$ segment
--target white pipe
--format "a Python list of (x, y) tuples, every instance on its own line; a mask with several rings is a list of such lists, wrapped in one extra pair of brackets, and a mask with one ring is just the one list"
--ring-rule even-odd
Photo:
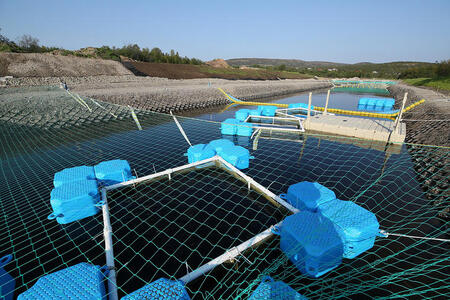
[(112, 229), (110, 221), (109, 209), (107, 201), (106, 193), (106, 189), (102, 189), (101, 192), (102, 201), (104, 201), (102, 208), (103, 219), (104, 225), (104, 236), (105, 246), (106, 264), (109, 270), (108, 281), (108, 292), (110, 300), (118, 300), (116, 277), (114, 258), (113, 246), (112, 237)]
[(181, 170), (186, 169), (200, 165), (210, 162), (216, 161), (218, 156), (214, 156), (214, 157), (199, 161), (171, 169), (164, 170), (164, 171), (152, 174), (135, 179), (134, 179), (124, 182), (119, 183), (105, 187), (104, 189), (108, 191), (111, 190), (126, 186), (131, 185), (152, 179), (159, 177), (165, 176), (170, 174)]
[(170, 113), (172, 116), (178, 128), (182, 134), (183, 136), (190, 146), (192, 146), (192, 145), (186, 134), (175, 116), (175, 114), (174, 116), (171, 110)]
[(295, 213), (299, 212), (299, 210), (291, 205), (260, 184), (237, 168), (219, 156), (217, 156), (218, 160), (223, 164), (241, 177), (249, 183), (254, 186), (262, 192), (292, 212)]
[[(201, 266), (195, 270), (180, 278), (179, 280), (183, 281), (186, 284), (201, 276), (206, 273), (210, 271), (216, 267), (227, 261), (235, 258), (248, 249), (257, 244), (264, 241), (273, 235), (270, 227), (264, 231), (235, 247), (234, 247), (218, 257)], [(274, 226), (280, 226), (282, 222), (279, 223)]]
[(326, 103), (323, 113), (323, 115), (326, 115), (327, 114), (327, 110), (330, 96), (330, 90), (328, 90), (326, 99)]
[(285, 128), (269, 127), (263, 127), (260, 126), (256, 128), (263, 129), (279, 131), (298, 132), (304, 132), (304, 130), (300, 129), (293, 129)]

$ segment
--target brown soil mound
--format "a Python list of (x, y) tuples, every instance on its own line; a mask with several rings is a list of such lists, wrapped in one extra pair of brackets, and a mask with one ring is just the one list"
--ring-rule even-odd
[(126, 66), (136, 74), (145, 74), (152, 77), (159, 77), (173, 79), (184, 79), (207, 78), (218, 78), (236, 80), (265, 80), (288, 79), (303, 79), (312, 77), (304, 74), (276, 71), (271, 71), (263, 69), (249, 69), (245, 70), (233, 68), (217, 68), (206, 65), (196, 65), (174, 64), (158, 63), (136, 62), (127, 62)]
[(43, 54), (39, 53), (0, 53), (0, 76), (5, 76), (10, 75), (16, 77), (55, 77), (72, 76), (76, 77), (85, 76), (112, 75), (126, 75), (133, 74), (119, 62), (108, 60), (57, 55), (47, 53)]
[(205, 63), (208, 65), (212, 67), (219, 68), (230, 68), (230, 65), (223, 59), (215, 59), (213, 60)]

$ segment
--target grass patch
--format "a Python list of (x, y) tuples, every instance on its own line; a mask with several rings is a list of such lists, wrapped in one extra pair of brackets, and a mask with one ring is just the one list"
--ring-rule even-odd
[(446, 90), (450, 91), (450, 77), (447, 77), (443, 78), (424, 78), (404, 79), (403, 81), (408, 84), (416, 86), (423, 86), (432, 87), (437, 89)]

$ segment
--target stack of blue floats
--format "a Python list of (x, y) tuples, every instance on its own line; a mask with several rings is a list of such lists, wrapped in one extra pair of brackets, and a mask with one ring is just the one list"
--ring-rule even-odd
[(85, 263), (80, 263), (78, 264), (50, 274), (42, 277), (29, 289), (18, 296), (17, 300), (36, 299), (106, 299), (106, 294), (104, 280), (107, 275), (106, 269), (98, 266), (92, 265)]
[(199, 144), (191, 146), (187, 151), (188, 152), (184, 155), (188, 157), (188, 162), (191, 163), (199, 161), (210, 158), (216, 155), (221, 156), (225, 160), (234, 166), (239, 169), (245, 169), (249, 167), (249, 160), (254, 158), (249, 152), (247, 149), (240, 146), (236, 146), (232, 141), (225, 139), (219, 139), (211, 141), (207, 144)]
[(184, 300), (191, 300), (184, 286), (183, 282), (179, 281), (173, 281), (165, 278), (161, 278), (131, 293), (126, 296), (121, 298), (121, 300), (156, 299)]
[(277, 300), (281, 299), (300, 300), (307, 300), (306, 297), (298, 293), (292, 288), (288, 285), (282, 281), (275, 281), (270, 276), (265, 276), (259, 285), (256, 289), (248, 299), (249, 300)]
[(225, 135), (252, 136), (253, 130), (254, 125), (246, 123), (245, 120), (250, 116), (252, 116), (252, 121), (260, 121), (260, 118), (256, 118), (259, 116), (263, 116), (274, 117), (276, 113), (277, 107), (275, 106), (258, 106), (258, 108), (254, 110), (246, 109), (241, 109), (235, 112), (235, 118), (231, 118), (227, 119), (221, 123), (221, 133)]
[(395, 103), (395, 99), (391, 98), (360, 98), (358, 104), (358, 110), (375, 111), (390, 111), (392, 110)]
[(103, 162), (95, 166), (81, 166), (65, 169), (55, 174), (53, 183), (54, 187), (50, 195), (50, 201), (53, 211), (48, 217), (48, 219), (56, 219), (59, 224), (67, 224), (96, 214), (102, 204), (100, 201), (100, 195), (98, 189), (99, 184), (105, 186), (129, 180), (134, 178), (131, 174), (131, 169), (127, 161), (123, 160), (112, 160)]
[(336, 199), (334, 192), (315, 182), (300, 182), (289, 187), (288, 193), (279, 195), (292, 205), (302, 211), (286, 218), (283, 222), (281, 230), (281, 241), (280, 246), (282, 250), (303, 274), (313, 277), (318, 277), (339, 266), (343, 258), (353, 258), (373, 247), (375, 239), (379, 232), (379, 224), (375, 215), (369, 211), (350, 201), (344, 201)]

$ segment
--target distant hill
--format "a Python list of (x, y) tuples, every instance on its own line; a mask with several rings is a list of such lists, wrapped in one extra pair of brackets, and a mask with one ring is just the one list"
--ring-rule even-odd
[(434, 64), (425, 62), (410, 62), (406, 61), (379, 63), (362, 62), (350, 64), (322, 61), (307, 61), (295, 59), (278, 59), (256, 58), (237, 58), (227, 60), (227, 63), (233, 66), (258, 66), (263, 68), (276, 69), (281, 69), (293, 72), (299, 72), (316, 76), (331, 77), (354, 77), (377, 78), (406, 78), (429, 77), (432, 72), (432, 68)]
[(235, 58), (226, 60), (229, 65), (236, 66), (244, 66), (242, 65), (249, 66), (253, 65), (268, 66), (276, 66), (285, 65), (289, 67), (299, 68), (316, 67), (328, 67), (328, 66), (332, 67), (341, 66), (347, 64), (340, 63), (321, 61), (307, 61), (296, 59), (279, 59), (257, 58)]

